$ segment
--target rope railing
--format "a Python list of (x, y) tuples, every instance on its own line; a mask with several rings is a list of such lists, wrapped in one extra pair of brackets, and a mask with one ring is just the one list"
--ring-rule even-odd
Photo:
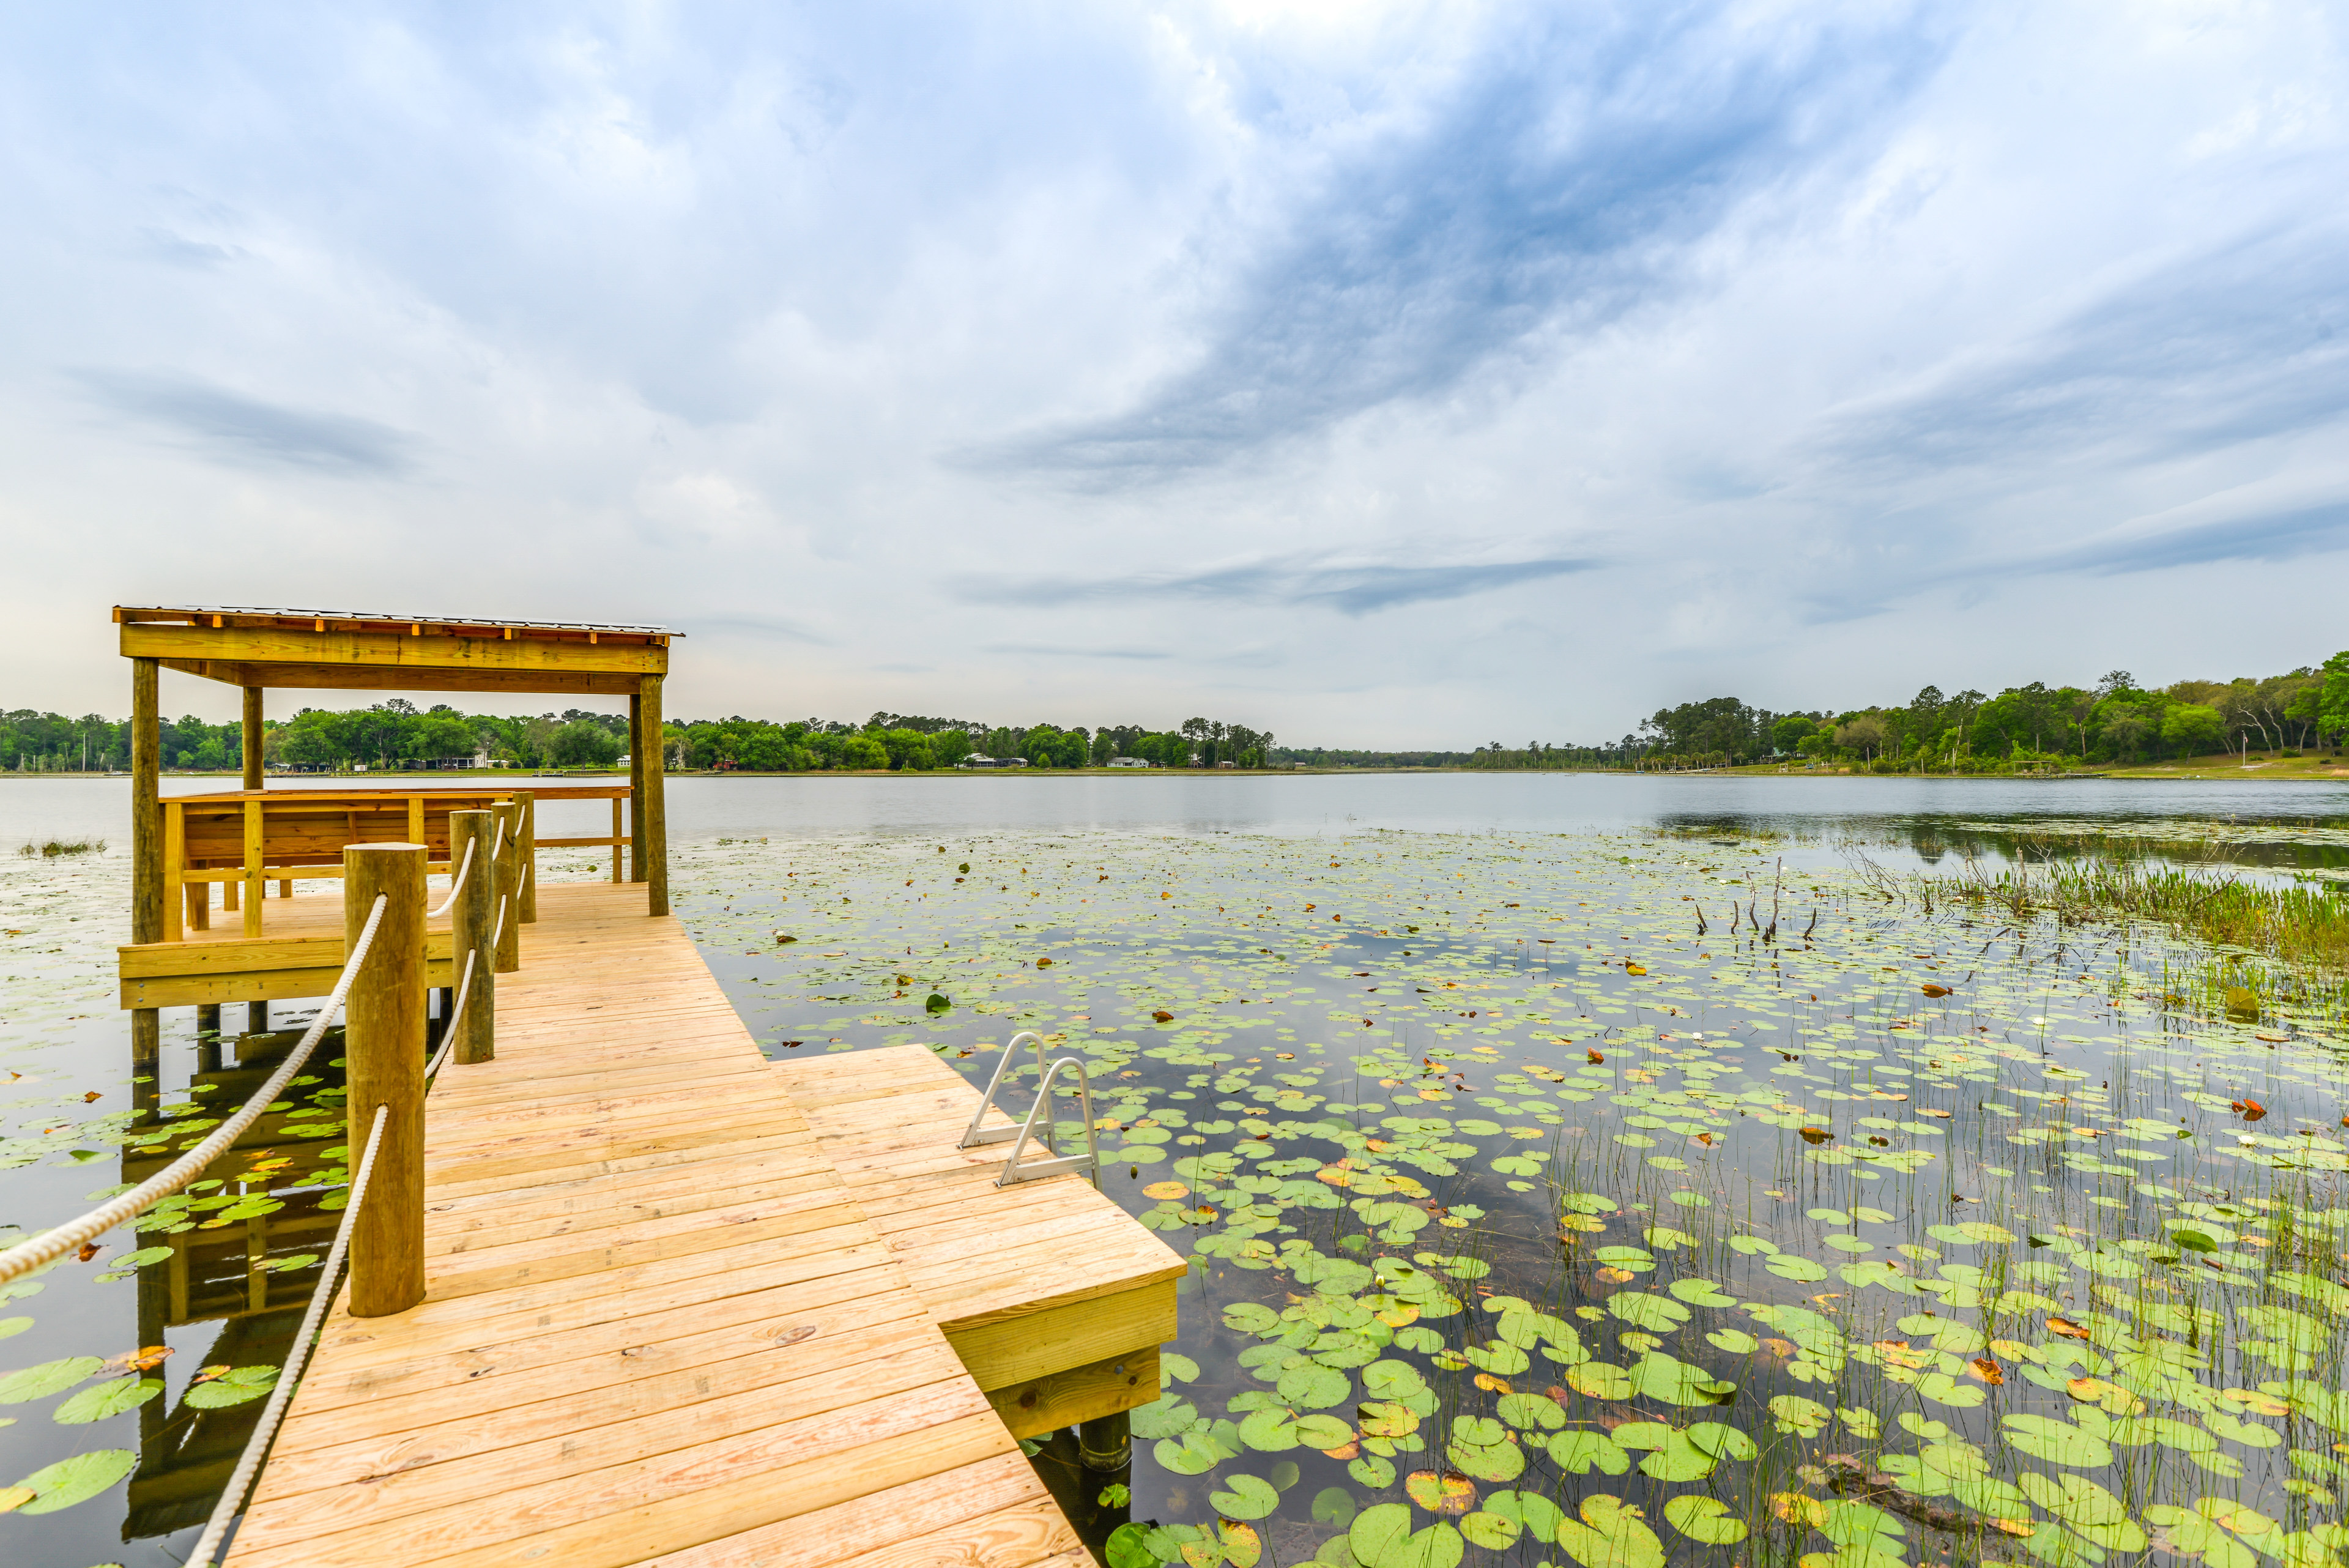
[(509, 896), (501, 895), (496, 922), (488, 946), (494, 950), (502, 938), (510, 899)]
[(376, 1157), (388, 1120), (388, 1107), (378, 1105), (362, 1158), (354, 1174), (345, 1212), (303, 1319), (256, 1426), (184, 1568), (212, 1568), (226, 1532), (241, 1512), (268, 1452), (313, 1347), (326, 1310), (335, 1294), (354, 1223), (363, 1205)]
[(40, 1269), (181, 1190), (198, 1179), (212, 1161), (229, 1149), (276, 1098), (306, 1061), (344, 1002), (366, 958), (388, 906), (388, 898), (378, 895), (328, 997), (305, 1035), (257, 1092), (244, 1105), (193, 1148), (147, 1181), (76, 1219), (0, 1252), (0, 1284)]
[(448, 897), (440, 905), (428, 911), (428, 918), (437, 918), (447, 913), (453, 906), (463, 888), (468, 876), (478, 839), (468, 839), (463, 861), (452, 881)]
[(441, 1045), (426, 1067), (427, 1088), (445, 1064), (456, 1045), (458, 1025), (463, 1015), (463, 1007), (469, 992), (479, 950), (467, 952), (464, 972), (444, 1021), (445, 1037)]

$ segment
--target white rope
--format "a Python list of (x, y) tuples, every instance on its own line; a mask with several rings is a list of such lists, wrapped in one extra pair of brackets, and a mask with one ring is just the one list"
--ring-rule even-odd
[(372, 1168), (388, 1119), (388, 1107), (378, 1105), (361, 1161), (353, 1177), (347, 1206), (319, 1281), (266, 1405), (230, 1480), (186, 1563), (186, 1568), (211, 1568), (226, 1531), (241, 1512), (306, 1363), (326, 1310), (334, 1296), (353, 1226), (364, 1200)]
[(505, 922), (509, 896), (501, 896), (497, 919), (491, 941), (489, 945), (494, 950), (502, 938), (503, 926)]
[(442, 904), (428, 911), (428, 918), (436, 918), (450, 911), (463, 888), (470, 869), (478, 838), (468, 838), (464, 858), (452, 883), (448, 898)]
[(455, 1044), (457, 1029), (463, 1013), (463, 1009), (479, 950), (473, 950), (467, 954), (464, 972), (445, 1022), (446, 1036), (440, 1048), (428, 1064), (426, 1071), (428, 1085), (444, 1064)]
[(334, 988), (308, 1031), (257, 1093), (200, 1144), (144, 1183), (75, 1220), (0, 1252), (0, 1284), (36, 1271), (181, 1189), (197, 1179), (211, 1161), (228, 1150), (276, 1098), (279, 1093), (301, 1068), (342, 1004), (366, 958), (388, 905), (388, 896), (378, 895)]
[(502, 814), (497, 817), (496, 833), (492, 854), (493, 859), (502, 851), (507, 830), (507, 819)]

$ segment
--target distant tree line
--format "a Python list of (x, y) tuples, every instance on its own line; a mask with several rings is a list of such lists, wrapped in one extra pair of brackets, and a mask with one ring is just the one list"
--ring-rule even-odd
[[(1163, 732), (1138, 725), (1001, 727), (976, 722), (877, 712), (861, 724), (816, 719), (783, 722), (740, 718), (667, 722), (664, 752), (667, 768), (788, 772), (852, 769), (924, 770), (952, 766), (975, 753), (1056, 768), (1093, 767), (1133, 757), (1164, 767), (1262, 767), (1274, 756), (1272, 735), (1237, 724), (1195, 717)], [(304, 771), (397, 771), (492, 764), (524, 768), (613, 766), (629, 750), (626, 718), (575, 709), (525, 718), (465, 714), (444, 703), (423, 710), (400, 698), (357, 710), (309, 709), (264, 728), (264, 761), (271, 766)], [(27, 709), (0, 715), (0, 769), (26, 772), (109, 772), (129, 765), (129, 723), (92, 713), (76, 720)], [(162, 766), (171, 771), (231, 772), (242, 767), (243, 732), (238, 722), (212, 724), (192, 716), (160, 724)]]
[(1725, 697), (1658, 711), (1617, 748), (1631, 766), (1646, 769), (1723, 766), (1799, 757), (1882, 771), (1982, 772), (2114, 763), (2133, 763), (2226, 752), (2295, 753), (2338, 742), (2349, 730), (2349, 650), (2323, 662), (2271, 677), (2181, 680), (2158, 690), (2142, 689), (2127, 671), (2116, 670), (2090, 687), (2030, 682), (1991, 696), (1971, 689), (1951, 695), (1929, 685), (1905, 704), (1779, 714)]
[(1194, 717), (1165, 732), (1137, 725), (1005, 727), (975, 721), (903, 715), (882, 711), (859, 724), (815, 719), (781, 722), (736, 717), (672, 725), (673, 745), (683, 744), (672, 765), (693, 769), (792, 772), (841, 769), (925, 770), (954, 766), (973, 756), (1022, 760), (1033, 766), (1073, 769), (1105, 766), (1121, 759), (1136, 759), (1160, 767), (1262, 767), (1274, 758), (1273, 736), (1238, 724)]

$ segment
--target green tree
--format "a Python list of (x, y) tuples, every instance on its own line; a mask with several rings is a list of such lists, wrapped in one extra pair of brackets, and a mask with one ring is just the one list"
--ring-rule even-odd
[(602, 726), (584, 720), (574, 720), (555, 730), (545, 748), (546, 759), (555, 767), (610, 766), (616, 763), (621, 751), (619, 740)]
[(2223, 749), (2225, 739), (2225, 722), (2218, 709), (2201, 704), (2182, 703), (2169, 708), (2161, 719), (2160, 734), (2163, 744), (2180, 756), (2200, 755)]
[(840, 743), (841, 766), (852, 769), (885, 769), (889, 764), (888, 753), (881, 742), (869, 735), (860, 733), (849, 737)]
[(1816, 721), (1804, 714), (1791, 714), (1777, 721), (1771, 728), (1770, 734), (1774, 750), (1789, 753), (1800, 750), (1803, 741), (1817, 732), (1818, 726)]

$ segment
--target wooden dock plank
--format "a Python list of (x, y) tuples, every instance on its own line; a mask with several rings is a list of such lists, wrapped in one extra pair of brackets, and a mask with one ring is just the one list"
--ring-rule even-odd
[(498, 979), (498, 1058), (447, 1069), (427, 1108), (426, 1301), (394, 1318), (331, 1316), (233, 1545), (235, 1568), (378, 1564), (893, 1563), (1076, 1568), (1089, 1559), (855, 1195), (824, 1154), (822, 1137), (771, 1071), (676, 920), (646, 917), (641, 887), (596, 883), (543, 887), (540, 922), (523, 929), (523, 968)]

